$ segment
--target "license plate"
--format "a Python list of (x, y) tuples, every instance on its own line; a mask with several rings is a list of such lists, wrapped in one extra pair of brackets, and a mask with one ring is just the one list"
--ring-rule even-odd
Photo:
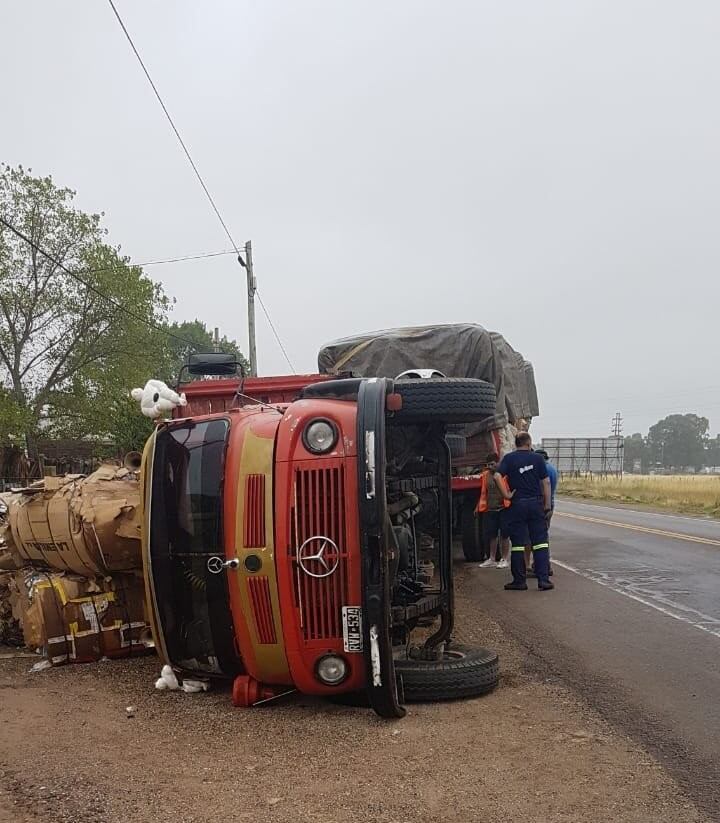
[(342, 610), (344, 650), (347, 653), (361, 653), (363, 649), (362, 616), (362, 611), (360, 607), (352, 607), (344, 606)]

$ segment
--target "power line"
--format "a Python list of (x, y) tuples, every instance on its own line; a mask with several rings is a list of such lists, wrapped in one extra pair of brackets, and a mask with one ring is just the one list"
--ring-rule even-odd
[(113, 1), (108, 1), (144, 73), (153, 91), (191, 166), (213, 209), (236, 253), (239, 254), (239, 250), (211, 194), (175, 124), (137, 49)]
[[(113, 0), (107, 0), (145, 75), (173, 131), (205, 194), (222, 227), (238, 257), (238, 262), (242, 262), (240, 251), (208, 188), (193, 159), (168, 110), (123, 21), (117, 9)], [(280, 348), (292, 371), (295, 372), (293, 365), (274, 325), (271, 320), (268, 312), (258, 294), (264, 313)]]
[(167, 329), (139, 315), (112, 297), (106, 294), (92, 284), (85, 280), (43, 249), (31, 239), (0, 215), (0, 222), (22, 240), (29, 244), (32, 248), (85, 287), (133, 319), (150, 327), (195, 349), (197, 344), (171, 332)]
[(205, 259), (226, 255), (231, 255), (235, 254), (234, 250), (223, 251), (184, 256), (173, 258), (154, 260), (143, 262), (134, 262), (120, 263), (109, 266), (97, 268), (90, 268), (78, 270), (75, 274), (92, 274), (101, 273), (109, 271), (115, 271), (122, 268), (128, 268), (135, 267), (142, 268), (148, 266), (182, 262)]
[(284, 356), (294, 374), (297, 373), (278, 334), (267, 310), (260, 294), (256, 288), (255, 292), (263, 312), (274, 334)]
[(135, 263), (128, 263), (127, 266), (134, 266), (143, 267), (148, 266), (182, 262), (205, 259), (229, 255), (235, 254), (235, 251), (231, 249), (222, 251), (202, 253), (193, 255), (189, 255), (172, 258), (161, 259)]

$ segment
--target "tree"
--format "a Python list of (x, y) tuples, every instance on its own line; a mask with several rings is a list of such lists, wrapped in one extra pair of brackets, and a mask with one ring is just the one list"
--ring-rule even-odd
[[(200, 320), (171, 324), (166, 328), (173, 336), (161, 335), (162, 357), (147, 373), (144, 378), (138, 385), (143, 385), (146, 380), (152, 377), (158, 378), (174, 386), (190, 354), (197, 352), (211, 352), (215, 350), (212, 335)], [(123, 453), (134, 450), (141, 451), (154, 426), (154, 422), (141, 414), (135, 401), (131, 400), (127, 394), (115, 398), (103, 413), (105, 421), (110, 421), (110, 438), (117, 449)], [(249, 366), (235, 341), (222, 337), (219, 341), (220, 350), (227, 353), (232, 353), (248, 373)], [(184, 382), (195, 379), (185, 372), (182, 378)], [(179, 338), (188, 342), (184, 344)]]
[(700, 469), (705, 463), (709, 426), (709, 419), (692, 414), (673, 414), (660, 421), (650, 428), (647, 439), (652, 461), (666, 468), (694, 467)]
[[(107, 407), (134, 385), (143, 383), (153, 366), (165, 360), (165, 339), (153, 326), (165, 322), (169, 303), (160, 286), (143, 276), (142, 271), (103, 240), (107, 232), (101, 225), (101, 214), (87, 215), (73, 207), (74, 191), (56, 186), (50, 177), (34, 177), (28, 169), (0, 166), (0, 215), (32, 241), (26, 242), (0, 224), (0, 385), (4, 385), (15, 409), (23, 420), (30, 457), (35, 458), (35, 442), (39, 434), (79, 436), (108, 429)], [(69, 275), (58, 263), (78, 276)]]
[[(89, 438), (113, 443), (118, 450), (140, 449), (153, 426), (129, 398), (129, 391), (153, 377), (174, 383), (190, 353), (214, 351), (212, 336), (201, 321), (168, 324), (169, 301), (159, 284), (153, 282), (116, 249), (103, 242), (108, 231), (101, 226), (101, 215), (88, 215), (73, 207), (74, 191), (56, 186), (50, 177), (34, 177), (29, 170), (0, 165), (0, 215), (29, 239), (29, 243), (0, 223), (0, 444), (25, 439), (31, 460), (37, 460), (36, 442), (39, 437)], [(222, 337), (220, 349), (233, 353), (247, 370), (247, 364), (235, 341)]]
[(624, 444), (624, 472), (633, 472), (637, 461), (640, 461), (641, 471), (643, 472), (647, 471), (650, 460), (650, 452), (645, 438), (639, 433), (635, 433), (631, 436), (625, 437)]
[(720, 434), (713, 439), (708, 440), (705, 456), (705, 465), (715, 467), (720, 466)]

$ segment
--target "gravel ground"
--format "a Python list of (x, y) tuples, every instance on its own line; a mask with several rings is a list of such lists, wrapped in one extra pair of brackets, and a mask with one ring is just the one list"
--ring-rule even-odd
[[(394, 722), (382, 721), (368, 710), (344, 707), (296, 696), (268, 708), (233, 709), (228, 691), (193, 694), (158, 692), (152, 687), (160, 666), (155, 658), (58, 668), (30, 675), (28, 659), (0, 659), (0, 823), (145, 823), (168, 819), (183, 822), (264, 820), (270, 823), (348, 823), (363, 819), (387, 823), (539, 821), (573, 823), (676, 821), (691, 823), (705, 820), (648, 754), (588, 712), (579, 699), (556, 683), (538, 681), (526, 667), (526, 654), (486, 615), (469, 612), (462, 588), (471, 585), (470, 575), (458, 570), (458, 638), (500, 650), (503, 679), (499, 690), (481, 699), (450, 704), (411, 706), (406, 719)], [(134, 717), (127, 717), (126, 706), (135, 706)]]

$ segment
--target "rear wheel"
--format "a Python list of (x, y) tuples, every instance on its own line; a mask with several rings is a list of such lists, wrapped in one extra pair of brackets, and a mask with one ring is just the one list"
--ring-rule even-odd
[(409, 658), (405, 650), (395, 658), (395, 672), (401, 678), (405, 701), (410, 702), (432, 702), (474, 697), (490, 692), (497, 686), (499, 679), (499, 664), (497, 652), (479, 647), (475, 648), (453, 644), (445, 650), (438, 660), (426, 660)]
[(394, 391), (402, 397), (402, 408), (394, 412), (394, 418), (397, 422), (418, 423), (426, 422), (465, 423), (477, 421), (496, 414), (496, 393), (493, 385), (485, 381), (461, 378), (433, 378), (420, 380), (399, 380), (394, 382)]

